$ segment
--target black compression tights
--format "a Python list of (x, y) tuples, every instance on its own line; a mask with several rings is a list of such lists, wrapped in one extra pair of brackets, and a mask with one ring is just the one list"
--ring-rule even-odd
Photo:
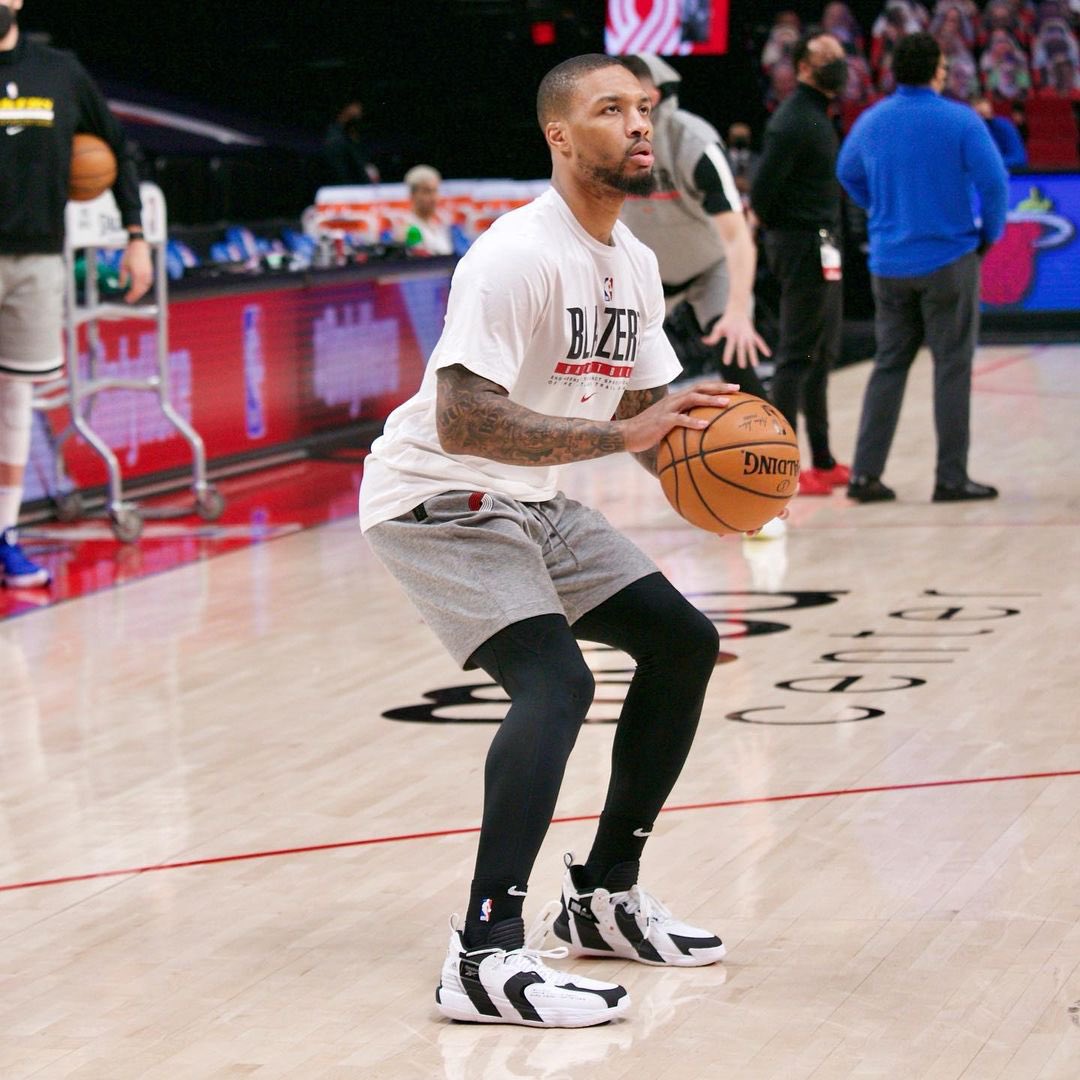
[(695, 733), (707, 684), (718, 654), (718, 635), (713, 625), (658, 572), (629, 585), (570, 627), (562, 616), (548, 615), (524, 620), (496, 633), (470, 658), (506, 690), (512, 704), (491, 745), (485, 766), (485, 804), (468, 924), (474, 940), (482, 934), (479, 897), (490, 901), (483, 921), (490, 924), (520, 914), (522, 902), (506, 890), (523, 891), (552, 816), (567, 761), (593, 697), (594, 681), (577, 644), (578, 638), (612, 646), (629, 654), (637, 663), (615, 733), (609, 789), (588, 868), (598, 880), (609, 866), (639, 857), (646, 835), (681, 771)]

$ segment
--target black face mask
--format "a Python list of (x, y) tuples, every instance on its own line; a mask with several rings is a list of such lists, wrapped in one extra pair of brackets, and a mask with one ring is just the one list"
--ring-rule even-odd
[(729, 144), (732, 149), (741, 150), (748, 149), (750, 146), (750, 140), (743, 137), (732, 138)]
[(4, 38), (15, 23), (15, 14), (12, 9), (5, 5), (0, 5), (0, 39)]
[(823, 93), (832, 94), (838, 93), (847, 85), (848, 69), (846, 59), (838, 58), (828, 62), (815, 70), (814, 75), (814, 83)]

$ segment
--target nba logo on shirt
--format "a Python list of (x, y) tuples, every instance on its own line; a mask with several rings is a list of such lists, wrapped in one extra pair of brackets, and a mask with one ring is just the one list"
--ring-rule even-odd
[(492, 902), (490, 898), (487, 898), (482, 901), (480, 909), (480, 921), (489, 923), (492, 909)]
[(609, 276), (604, 278), (603, 285), (603, 297), (606, 302), (610, 302), (613, 298), (614, 290), (614, 278)]

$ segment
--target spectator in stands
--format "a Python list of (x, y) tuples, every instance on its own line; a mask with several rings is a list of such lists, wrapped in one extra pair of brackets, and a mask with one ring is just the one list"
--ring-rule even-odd
[(959, 40), (968, 51), (972, 50), (976, 43), (976, 32), (975, 27), (958, 2), (954, 1), (945, 5), (939, 4), (930, 25), (930, 31), (946, 53), (945, 42)]
[(898, 42), (905, 36), (923, 30), (925, 23), (916, 5), (907, 0), (888, 0), (883, 13), (874, 23), (871, 35), (871, 66), (878, 89), (884, 93), (891, 92), (895, 84), (891, 73), (893, 52)]
[(973, 49), (978, 45), (978, 36), (981, 29), (982, 13), (981, 9), (982, 5), (974, 0), (939, 0), (934, 9), (935, 16), (949, 7), (954, 7), (959, 10), (972, 29), (974, 37), (968, 45)]
[(1029, 29), (1032, 20), (1026, 17), (1030, 12), (1023, 13), (1007, 0), (991, 0), (984, 9), (980, 47), (985, 50), (990, 47), (992, 37), (996, 31), (1003, 31), (1010, 35), (1014, 41), (1026, 47), (1029, 39)]
[(967, 103), (981, 91), (977, 65), (971, 54), (965, 50), (950, 55), (944, 48), (949, 66), (945, 84), (944, 95), (954, 100)]
[(0, 584), (11, 587), (43, 587), (50, 582), (50, 572), (27, 557), (18, 542), (17, 527), (31, 442), (33, 384), (63, 375), (62, 343), (65, 213), (74, 133), (92, 133), (110, 144), (119, 167), (112, 189), (128, 240), (120, 265), (120, 282), (129, 286), (124, 299), (134, 303), (150, 289), (153, 273), (150, 249), (143, 234), (138, 176), (121, 128), (93, 80), (72, 54), (43, 45), (22, 33), (17, 20), (22, 0), (0, 0), (0, 86), (7, 86), (3, 123), (7, 133), (0, 137)]
[(777, 15), (763, 50), (761, 61), (762, 69), (767, 76), (771, 76), (773, 69), (784, 61), (790, 64), (792, 54), (801, 32), (801, 21), (794, 11), (782, 11)]
[(821, 28), (838, 39), (849, 56), (865, 56), (865, 42), (862, 29), (847, 3), (832, 2), (825, 5), (821, 21)]
[(845, 88), (839, 96), (841, 125), (842, 130), (845, 135), (860, 114), (878, 99), (867, 60), (862, 55), (848, 55), (847, 61), (848, 75)]
[(978, 96), (972, 102), (973, 107), (986, 123), (990, 134), (1001, 155), (1007, 169), (1011, 170), (1025, 168), (1027, 164), (1027, 153), (1021, 134), (1015, 123), (1010, 118), (996, 115), (991, 102), (986, 96)]
[(953, 8), (945, 13), (954, 16), (939, 22), (937, 31), (932, 31), (944, 55), (948, 68), (948, 73), (944, 93), (951, 98), (967, 103), (979, 90), (978, 68), (974, 57), (966, 42), (963, 26), (957, 21), (961, 15), (957, 9)]
[(1038, 6), (1034, 22), (1036, 33), (1046, 21), (1057, 18), (1064, 19), (1067, 24), (1075, 24), (1080, 16), (1080, 4), (1074, 7), (1062, 0), (1043, 0)]
[(1024, 98), (1031, 89), (1031, 78), (1026, 54), (1009, 32), (998, 29), (991, 34), (990, 42), (980, 61), (980, 68), (985, 91), (994, 98), (1011, 101)]
[(332, 185), (357, 185), (378, 183), (380, 179), (379, 171), (372, 161), (363, 136), (363, 105), (360, 101), (354, 100), (345, 105), (327, 131), (323, 145), (322, 156), (326, 183)]
[(1034, 42), (1032, 56), (1032, 67), (1036, 86), (1069, 91), (1077, 88), (1076, 75), (1080, 60), (1080, 51), (1076, 37), (1065, 18), (1053, 17), (1041, 22)]
[(760, 155), (752, 149), (752, 130), (748, 123), (737, 121), (731, 124), (728, 130), (727, 153), (737, 189), (747, 203), (751, 180)]
[(421, 164), (413, 167), (405, 175), (404, 180), (410, 190), (411, 214), (404, 224), (403, 240), (411, 254), (431, 256), (454, 254), (454, 241), (449, 223), (444, 220), (438, 209), (439, 189), (442, 179), (441, 174), (432, 166)]
[[(901, 40), (894, 55), (898, 92), (862, 115), (839, 153), (838, 177), (854, 202), (868, 211), (877, 352), (865, 393), (848, 496), (860, 503), (892, 500), (896, 494), (881, 481), (899, 417), (908, 371), (925, 340), (934, 358), (934, 411), (937, 440), (936, 480), (932, 498), (935, 503), (996, 498), (996, 488), (971, 481), (968, 470), (971, 371), (979, 324), (980, 257), (1005, 231), (1009, 178), (987, 129), (970, 108), (941, 99), (947, 64), (933, 35), (921, 32)], [(978, 213), (973, 205), (972, 194), (978, 195)]]
[(797, 86), (797, 80), (794, 66), (787, 59), (773, 66), (769, 76), (769, 85), (766, 95), (765, 103), (767, 111), (771, 113), (794, 93)]

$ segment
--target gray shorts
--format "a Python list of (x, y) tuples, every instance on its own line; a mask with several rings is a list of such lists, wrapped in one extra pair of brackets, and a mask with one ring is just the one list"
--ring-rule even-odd
[(452, 491), (431, 498), (413, 511), (371, 527), (364, 533), (376, 555), (396, 578), (427, 623), (462, 667), (479, 646), (508, 625), (539, 615), (563, 614), (571, 624), (630, 584), (657, 571), (655, 564), (598, 512), (560, 494), (543, 503), (520, 503), (499, 495)]
[(62, 329), (64, 282), (64, 265), (61, 255), (0, 255), (0, 375), (45, 380), (57, 377), (63, 369)]

